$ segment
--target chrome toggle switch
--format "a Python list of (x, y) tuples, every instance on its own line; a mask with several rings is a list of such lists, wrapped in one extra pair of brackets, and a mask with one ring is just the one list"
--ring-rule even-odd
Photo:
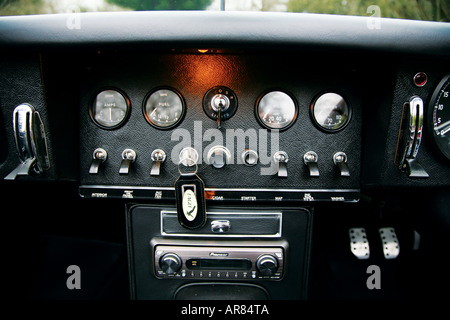
[(104, 149), (100, 148), (98, 148), (94, 150), (93, 155), (93, 159), (90, 166), (89, 173), (89, 174), (93, 175), (97, 175), (99, 171), (100, 165), (106, 161), (107, 157), (107, 153)]
[(277, 163), (277, 167), (278, 177), (286, 178), (288, 176), (287, 169), (288, 155), (286, 152), (282, 151), (278, 151), (274, 154), (273, 158), (276, 163)]
[(119, 174), (122, 175), (127, 175), (129, 172), (131, 166), (135, 161), (137, 156), (135, 151), (131, 149), (125, 149), (122, 153), (122, 161), (119, 170)]
[(338, 152), (333, 155), (333, 160), (334, 164), (338, 167), (340, 174), (342, 177), (346, 177), (350, 176), (349, 167), (348, 169), (347, 160), (347, 155), (343, 152)]
[(165, 161), (166, 157), (166, 153), (161, 149), (156, 149), (152, 152), (151, 157), (152, 161), (151, 172), (151, 176), (156, 176), (160, 175), (161, 164)]
[(309, 175), (312, 177), (316, 177), (320, 176), (319, 170), (318, 167), (318, 154), (313, 151), (308, 151), (310, 152), (306, 152), (303, 157), (303, 160), (306, 166), (308, 167), (309, 171)]
[(39, 114), (32, 105), (25, 103), (15, 107), (13, 114), (13, 125), (15, 141), (20, 163), (12, 172), (5, 177), (5, 180), (14, 180), (18, 176), (22, 175), (23, 176), (29, 175), (33, 171), (38, 174), (50, 168), (50, 163), (48, 153), (45, 129), (43, 123)]

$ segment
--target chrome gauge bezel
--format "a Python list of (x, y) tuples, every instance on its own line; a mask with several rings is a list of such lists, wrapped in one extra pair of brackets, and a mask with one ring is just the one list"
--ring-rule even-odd
[[(450, 161), (450, 154), (445, 154), (442, 150), (439, 144), (436, 140), (437, 138), (436, 131), (434, 130), (435, 124), (435, 111), (438, 106), (439, 99), (444, 92), (443, 91), (444, 86), (448, 83), (447, 87), (449, 90), (446, 92), (450, 92), (450, 77), (450, 73), (447, 73), (442, 79), (439, 83), (434, 90), (428, 105), (427, 118), (428, 132), (434, 148), (439, 155), (445, 160)], [(448, 98), (450, 99), (450, 95)]]
[[(169, 130), (174, 128), (180, 124), (183, 120), (186, 113), (186, 104), (184, 99), (180, 92), (174, 88), (169, 86), (160, 86), (153, 89), (147, 93), (143, 101), (142, 110), (144, 117), (149, 124), (153, 127), (160, 130)], [(147, 110), (147, 104), (148, 100), (152, 95), (161, 90), (167, 90), (172, 92), (177, 95), (180, 100), (181, 104), (181, 114), (178, 119), (174, 122), (167, 126), (162, 126), (154, 122), (148, 117)]]
[[(269, 130), (275, 130), (284, 131), (292, 127), (293, 125), (296, 121), (298, 117), (299, 109), (297, 101), (292, 93), (284, 89), (278, 88), (273, 88), (266, 90), (259, 95), (257, 101), (256, 101), (254, 110), (256, 119), (257, 119), (260, 124), (260, 125)], [(272, 93), (274, 92), (281, 92), (287, 95), (292, 101), (294, 105), (295, 110), (294, 111), (294, 115), (293, 117), (288, 124), (280, 128), (277, 128), (269, 126), (261, 117), (259, 110), (261, 100), (268, 94)]]
[[(353, 112), (352, 110), (352, 106), (349, 101), (349, 100), (345, 95), (338, 91), (334, 90), (325, 90), (327, 91), (322, 91), (315, 96), (310, 105), (310, 116), (312, 120), (316, 127), (325, 132), (330, 133), (335, 133), (341, 131), (347, 127), (351, 120)], [(348, 113), (347, 118), (339, 127), (335, 128), (330, 128), (325, 126), (317, 120), (315, 112), (316, 102), (322, 97), (327, 94), (334, 94), (338, 95), (343, 99), (346, 104)]]
[(221, 120), (225, 121), (229, 119), (234, 116), (237, 110), (238, 106), (238, 98), (236, 94), (233, 90), (228, 87), (224, 86), (216, 86), (211, 88), (207, 91), (203, 97), (202, 102), (202, 106), (205, 113), (209, 118), (213, 120), (217, 120), (218, 116), (218, 110), (215, 109), (213, 105), (213, 98), (218, 95), (220, 95), (228, 102), (225, 110), (222, 110), (222, 115)]
[[(91, 119), (99, 128), (107, 130), (112, 130), (117, 129), (124, 125), (128, 119), (130, 115), (131, 111), (131, 103), (128, 97), (125, 92), (115, 87), (102, 87), (96, 91), (90, 101), (89, 106), (89, 115)], [(124, 98), (126, 105), (126, 109), (125, 114), (121, 121), (115, 125), (107, 126), (99, 122), (95, 117), (95, 106), (98, 95), (105, 91), (114, 91), (120, 94)]]

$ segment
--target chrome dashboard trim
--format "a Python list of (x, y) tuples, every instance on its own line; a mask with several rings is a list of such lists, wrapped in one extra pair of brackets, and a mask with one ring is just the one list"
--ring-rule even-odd
[[(268, 202), (312, 202), (317, 201), (354, 202), (358, 202), (360, 198), (360, 189), (293, 189), (247, 188), (205, 188), (206, 199), (218, 203), (229, 201), (242, 202), (240, 203), (261, 201)], [(170, 201), (174, 200), (174, 187), (128, 186), (106, 185), (81, 185), (79, 188), (79, 195), (84, 198), (123, 198), (134, 199), (163, 200)]]
[(163, 217), (164, 213), (177, 214), (177, 212), (173, 210), (160, 210), (160, 233), (162, 236), (179, 237), (189, 237), (212, 238), (279, 238), (282, 236), (283, 218), (282, 212), (272, 211), (266, 211), (262, 212), (255, 210), (255, 212), (243, 211), (234, 211), (230, 212), (222, 211), (207, 212), (207, 216), (222, 215), (259, 215), (278, 215), (280, 220), (279, 229), (275, 234), (259, 234), (255, 235), (241, 234), (220, 234), (214, 233), (210, 234), (200, 233), (170, 233), (164, 232), (163, 227)]

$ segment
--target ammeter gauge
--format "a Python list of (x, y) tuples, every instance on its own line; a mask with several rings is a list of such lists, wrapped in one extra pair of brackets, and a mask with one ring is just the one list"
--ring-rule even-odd
[(126, 120), (130, 111), (130, 101), (126, 95), (117, 89), (107, 89), (99, 92), (92, 101), (90, 108), (90, 115), (92, 120), (100, 127), (104, 129), (114, 129), (120, 127)]

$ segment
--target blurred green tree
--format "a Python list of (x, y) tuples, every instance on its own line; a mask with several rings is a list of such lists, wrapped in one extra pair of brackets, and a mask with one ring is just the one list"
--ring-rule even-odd
[(114, 4), (139, 11), (150, 10), (204, 10), (213, 0), (107, 0), (108, 3)]
[[(368, 16), (367, 8), (372, 5), (377, 5), (380, 9), (381, 16), (389, 18), (398, 18), (422, 20), (443, 21), (450, 22), (450, 0), (286, 0), (255, 0), (252, 7), (264, 11), (278, 10), (287, 3), (287, 10), (293, 12), (302, 12)], [(116, 5), (133, 10), (203, 10), (214, 0), (103, 0), (107, 3)], [(0, 15), (55, 13), (62, 11), (56, 8), (56, 4), (57, 0), (0, 0)], [(105, 12), (111, 9), (105, 8)]]
[(358, 0), (323, 0), (319, 1), (303, 0), (288, 0), (288, 11), (295, 12), (326, 13), (330, 14), (353, 15), (365, 16), (370, 15), (367, 11), (367, 8), (372, 5), (377, 5), (380, 9), (381, 17), (439, 21), (450, 22), (450, 0)]
[(43, 4), (43, 0), (0, 0), (0, 15), (16, 15), (35, 14), (39, 14), (48, 13)]

